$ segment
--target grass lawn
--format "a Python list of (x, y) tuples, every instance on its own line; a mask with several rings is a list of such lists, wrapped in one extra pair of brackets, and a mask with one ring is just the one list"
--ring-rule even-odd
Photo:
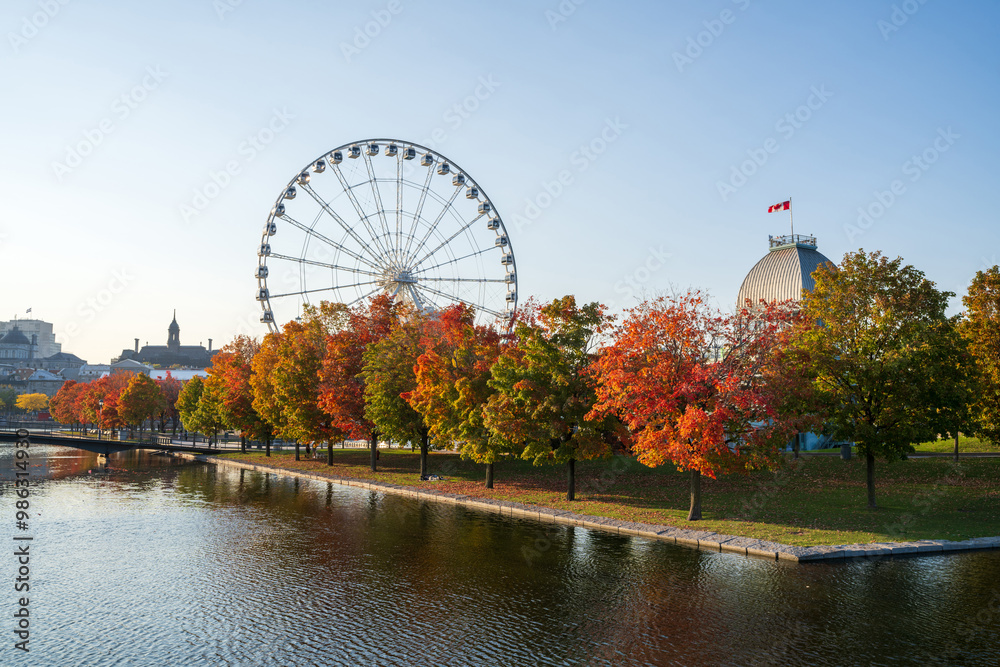
[[(1000, 454), (1000, 447), (992, 445), (988, 442), (982, 441), (977, 438), (960, 436), (959, 441), (959, 453), (985, 453)], [(942, 439), (918, 444), (914, 446), (916, 453), (954, 453), (954, 439)], [(809, 450), (810, 453), (840, 453), (840, 447)]]
[(294, 461), (294, 453), (273, 453), (269, 459), (261, 452), (221, 454), (225, 458), (343, 477), (359, 478), (564, 509), (572, 512), (771, 540), (794, 545), (840, 544), (925, 539), (960, 539), (1000, 535), (1000, 459), (967, 459), (956, 465), (949, 459), (920, 459), (876, 464), (878, 512), (867, 511), (864, 461), (856, 457), (846, 463), (838, 457), (803, 457), (776, 473), (765, 472), (703, 480), (703, 522), (687, 522), (688, 475), (666, 466), (651, 470), (630, 458), (577, 462), (577, 501), (565, 501), (565, 466), (534, 466), (518, 459), (495, 464), (495, 490), (484, 489), (485, 466), (461, 460), (456, 453), (430, 453), (429, 471), (445, 476), (444, 482), (419, 481), (419, 455), (405, 450), (381, 450), (378, 473), (370, 472), (368, 450), (334, 450), (334, 467), (326, 467), (324, 450), (322, 459)]
[[(959, 436), (959, 453), (989, 453), (1000, 454), (1000, 447), (992, 445), (988, 442), (982, 441), (977, 438)], [(954, 439), (943, 439), (920, 444), (915, 446), (916, 452), (927, 452), (950, 453), (954, 452)]]

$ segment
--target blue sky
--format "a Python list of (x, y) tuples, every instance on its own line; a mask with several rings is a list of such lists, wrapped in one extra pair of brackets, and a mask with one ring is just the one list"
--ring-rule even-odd
[[(6, 269), (0, 316), (6, 319), (32, 308), (34, 316), (54, 322), (65, 348), (93, 362), (106, 361), (135, 339), (161, 345), (175, 307), (184, 344), (228, 341), (236, 332), (262, 334), (253, 276), (261, 228), (281, 188), (309, 161), (336, 146), (370, 137), (395, 137), (429, 145), (463, 166), (486, 189), (508, 228), (517, 259), (520, 293), (548, 299), (568, 293), (622, 308), (640, 294), (692, 286), (706, 289), (727, 309), (747, 272), (766, 251), (768, 234), (787, 233), (787, 216), (766, 213), (767, 206), (793, 196), (796, 232), (816, 234), (821, 251), (835, 261), (859, 247), (905, 258), (945, 289), (961, 294), (975, 271), (996, 264), (1000, 234), (992, 199), (996, 156), (1000, 155), (1000, 46), (994, 36), (1000, 10), (996, 2), (888, 1), (814, 3), (743, 0), (648, 2), (301, 2), (198, 0), (158, 3), (10, 0), (0, 10), (4, 145), (0, 157), (0, 242)], [(194, 216), (188, 208), (230, 161), (239, 169)]]

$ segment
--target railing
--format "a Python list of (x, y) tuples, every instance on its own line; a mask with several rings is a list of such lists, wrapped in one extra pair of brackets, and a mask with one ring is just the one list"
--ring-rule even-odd
[(816, 248), (817, 244), (815, 237), (810, 235), (788, 234), (790, 235), (773, 236), (769, 236), (769, 247), (772, 248), (789, 245), (802, 245)]

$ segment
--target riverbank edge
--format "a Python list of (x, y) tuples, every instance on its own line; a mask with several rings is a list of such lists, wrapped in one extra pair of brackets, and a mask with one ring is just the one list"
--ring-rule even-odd
[(410, 497), (417, 499), (458, 505), (471, 509), (496, 513), (505, 516), (533, 519), (542, 523), (558, 523), (630, 536), (638, 536), (696, 549), (779, 561), (814, 562), (839, 559), (896, 556), (938, 555), (963, 551), (1000, 549), (1000, 536), (975, 538), (962, 541), (928, 540), (841, 545), (795, 546), (751, 538), (651, 524), (630, 522), (606, 517), (577, 514), (563, 510), (506, 501), (502, 501), (434, 490), (421, 490), (413, 487), (361, 479), (324, 475), (200, 454), (170, 452), (171, 456), (208, 463), (333, 483)]

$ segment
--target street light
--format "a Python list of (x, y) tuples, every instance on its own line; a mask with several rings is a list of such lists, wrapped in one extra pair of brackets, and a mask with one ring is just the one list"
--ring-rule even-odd
[(104, 400), (99, 398), (99, 417), (98, 440), (100, 441), (102, 437), (103, 423), (103, 414)]

